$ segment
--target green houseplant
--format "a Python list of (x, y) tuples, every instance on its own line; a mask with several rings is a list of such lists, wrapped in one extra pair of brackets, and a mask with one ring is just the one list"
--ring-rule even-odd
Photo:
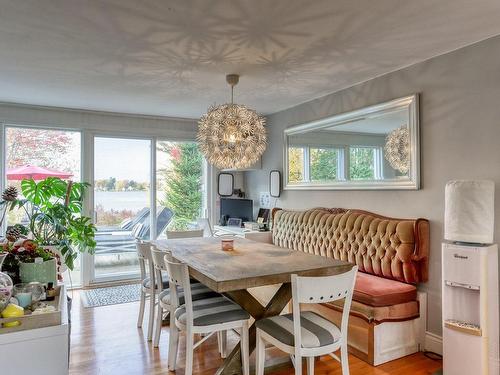
[(21, 191), (24, 198), (18, 200), (11, 206), (24, 209), (28, 218), (28, 228), (33, 240), (41, 246), (54, 246), (60, 253), (67, 267), (72, 270), (74, 266), (74, 262), (79, 252), (88, 252), (93, 253), (96, 245), (94, 238), (96, 229), (89, 217), (81, 215), (83, 207), (83, 198), (86, 190), (90, 184), (67, 181), (54, 177), (50, 177), (37, 183), (32, 179), (26, 179), (21, 182)]

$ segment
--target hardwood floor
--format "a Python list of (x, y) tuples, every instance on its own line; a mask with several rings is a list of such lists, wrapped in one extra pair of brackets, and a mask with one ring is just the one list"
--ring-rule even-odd
[[(163, 327), (159, 350), (155, 349), (145, 339), (143, 330), (136, 328), (138, 303), (133, 303), (92, 308), (81, 307), (79, 292), (74, 291), (73, 299), (70, 374), (75, 375), (93, 374), (105, 375), (118, 374), (122, 375), (157, 374), (169, 374), (167, 367), (168, 327)], [(371, 366), (353, 356), (349, 358), (351, 375), (429, 375), (441, 367), (441, 362), (431, 360), (420, 353), (376, 367)], [(215, 337), (211, 337), (195, 351), (194, 374), (205, 375), (212, 375), (222, 362), (217, 351), (217, 342)], [(340, 365), (328, 356), (317, 359), (315, 375), (341, 375)], [(177, 375), (184, 375), (184, 341), (181, 335)], [(293, 374), (292, 367), (272, 372), (273, 375), (286, 375)], [(229, 348), (237, 344), (237, 337), (229, 335)], [(271, 352), (270, 357), (278, 355), (276, 350)], [(147, 322), (142, 329), (146, 330)]]

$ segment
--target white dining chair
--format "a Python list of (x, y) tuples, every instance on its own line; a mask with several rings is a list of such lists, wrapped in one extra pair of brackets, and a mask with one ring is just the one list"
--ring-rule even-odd
[[(211, 298), (193, 301), (188, 268), (185, 264), (171, 261), (165, 256), (165, 262), (168, 270), (172, 305), (170, 317), (170, 334), (168, 364), (169, 370), (176, 371), (176, 358), (178, 350), (179, 331), (184, 331), (186, 335), (186, 356), (185, 375), (192, 375), (194, 350), (214, 333), (229, 330), (237, 330), (241, 332), (240, 339), (243, 375), (249, 375), (249, 323), (250, 315), (236, 303), (221, 295)], [(179, 306), (179, 292), (177, 287), (182, 287), (185, 305)], [(194, 334), (208, 334), (198, 341), (194, 344)]]
[[(162, 279), (156, 279), (155, 276), (150, 243), (146, 241), (138, 240), (136, 244), (138, 258), (140, 270), (141, 287), (140, 291), (140, 305), (137, 326), (138, 328), (142, 328), (144, 317), (146, 301), (149, 299), (149, 314), (147, 336), (147, 340), (151, 341), (153, 336), (154, 322), (154, 314), (157, 296), (159, 292), (160, 288), (166, 288), (168, 284)], [(161, 286), (157, 285), (159, 284), (157, 280), (161, 280), (160, 282)]]
[[(266, 343), (272, 344), (281, 350), (291, 355), (295, 368), (295, 375), (302, 375), (302, 358), (307, 357), (307, 375), (314, 375), (314, 361), (315, 357), (328, 354), (341, 363), (343, 375), (349, 375), (347, 340), (347, 334), (349, 314), (358, 266), (354, 266), (350, 271), (339, 275), (320, 277), (300, 277), (293, 274), (291, 278), (292, 286), (292, 313), (265, 318), (256, 322), (257, 333), (256, 364), (256, 375), (263, 375), (265, 366), (265, 349)], [(300, 312), (300, 304), (321, 303), (334, 301), (344, 299), (344, 304), (340, 329), (332, 322), (311, 311)], [(340, 349), (340, 359), (334, 352)]]
[[(163, 320), (167, 318), (171, 310), (171, 296), (170, 289), (160, 286), (160, 290), (158, 292), (158, 301), (157, 305), (155, 329), (153, 339), (153, 346), (158, 348)], [(170, 252), (160, 250), (153, 245), (152, 244), (151, 249), (154, 268), (155, 280), (167, 274), (167, 268), (164, 260), (166, 255), (171, 256)], [(191, 283), (192, 297), (193, 301), (217, 296), (220, 295), (209, 288), (201, 283), (195, 281)], [(184, 305), (184, 295), (182, 291), (178, 292), (179, 305)]]

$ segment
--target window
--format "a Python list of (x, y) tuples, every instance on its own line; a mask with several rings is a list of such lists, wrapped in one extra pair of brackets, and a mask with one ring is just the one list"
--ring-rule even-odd
[(335, 180), (339, 181), (344, 180), (377, 180), (383, 178), (383, 153), (381, 147), (375, 146), (337, 146), (333, 147), (323, 146), (296, 146), (288, 148), (289, 178), (289, 183), (310, 182), (322, 183)]
[(310, 158), (310, 181), (322, 181), (335, 180), (338, 178), (338, 174), (339, 150), (334, 148), (314, 148), (309, 148)]
[(289, 166), (290, 164), (289, 171), (289, 182), (298, 182), (305, 181), (305, 148), (301, 147), (290, 147), (288, 152)]
[(350, 180), (371, 180), (375, 179), (375, 148), (371, 147), (349, 147), (349, 174)]
[[(59, 130), (54, 129), (5, 126), (5, 158), (6, 176), (5, 186), (14, 186), (21, 192), (21, 181), (33, 177), (28, 173), (22, 174), (23, 169), (27, 171), (27, 166), (50, 169), (47, 173), (62, 173), (70, 176), (69, 178), (74, 181), (81, 181), (81, 133), (77, 131)], [(18, 223), (26, 224), (28, 220), (23, 210), (15, 209), (7, 212), (7, 225)], [(81, 261), (79, 256), (74, 263), (74, 269), (71, 273), (71, 279), (73, 286), (81, 285)], [(17, 170), (15, 175), (13, 169)]]
[[(156, 146), (157, 152), (156, 178), (157, 182), (157, 212), (161, 213), (164, 209), (173, 212), (173, 216), (167, 227), (172, 230), (184, 230), (196, 227), (197, 219), (205, 216), (206, 198), (206, 183), (204, 178), (205, 162), (196, 142), (180, 142), (158, 141)], [(165, 228), (163, 228), (158, 235), (162, 234)]]

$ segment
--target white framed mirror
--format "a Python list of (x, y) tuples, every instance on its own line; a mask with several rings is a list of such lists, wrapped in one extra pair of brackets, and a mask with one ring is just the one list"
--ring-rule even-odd
[(290, 127), (284, 130), (284, 190), (362, 190), (366, 189), (407, 190), (416, 190), (420, 188), (420, 159), (418, 94), (409, 96), (311, 122)]
[(281, 194), (281, 174), (279, 170), (271, 170), (269, 176), (269, 188), (270, 196), (272, 197), (279, 198)]
[(234, 185), (234, 178), (233, 174), (229, 173), (221, 172), (218, 176), (218, 192), (219, 196), (224, 197), (229, 197), (233, 195)]

